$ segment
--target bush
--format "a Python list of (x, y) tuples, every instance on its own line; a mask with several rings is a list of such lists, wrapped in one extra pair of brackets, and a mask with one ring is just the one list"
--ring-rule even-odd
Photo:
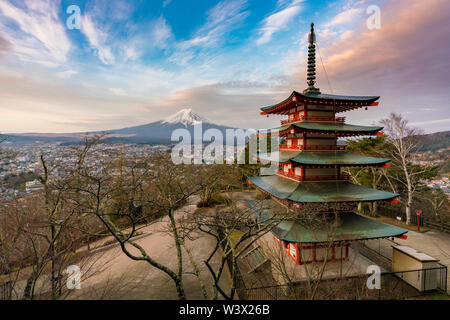
[(214, 207), (214, 206), (223, 204), (228, 205), (231, 203), (230, 198), (226, 195), (219, 193), (214, 193), (204, 204), (203, 200), (201, 200), (197, 203), (197, 207), (199, 208), (206, 207)]
[(269, 199), (272, 197), (269, 194), (263, 193), (259, 191), (257, 191), (256, 198), (256, 200), (264, 200)]

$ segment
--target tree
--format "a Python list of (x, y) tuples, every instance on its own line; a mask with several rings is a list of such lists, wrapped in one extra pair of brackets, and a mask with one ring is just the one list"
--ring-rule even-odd
[[(264, 221), (259, 220), (249, 208), (243, 207), (241, 203), (233, 198), (233, 193), (229, 191), (229, 196), (231, 203), (229, 206), (200, 210), (185, 219), (181, 222), (184, 237), (194, 238), (207, 235), (212, 238), (215, 244), (204, 263), (209, 271), (213, 279), (213, 290), (212, 299), (218, 299), (218, 293), (225, 299), (230, 300), (234, 299), (238, 288), (240, 279), (239, 274), (238, 259), (250, 249), (254, 245), (256, 241), (269, 232), (283, 220), (292, 218), (295, 214), (282, 207), (271, 211), (269, 217), (265, 217)], [(220, 283), (227, 265), (231, 278), (231, 287), (228, 292)], [(214, 256), (219, 256), (219, 263), (214, 267), (211, 262)], [(257, 201), (256, 206), (262, 206), (262, 201)]]
[[(356, 140), (349, 140), (347, 143), (347, 150), (350, 152), (354, 152), (368, 156), (387, 156), (392, 150), (391, 143), (387, 142), (385, 136), (371, 138), (364, 138)], [(349, 173), (354, 183), (377, 189), (383, 184), (383, 177), (386, 177), (386, 168), (363, 167), (358, 168), (352, 168), (346, 169)], [(377, 213), (377, 202), (369, 202), (370, 215), (375, 216)]]
[(422, 197), (430, 206), (431, 211), (433, 215), (433, 220), (435, 220), (442, 226), (446, 218), (448, 219), (449, 215), (448, 214), (450, 206), (450, 202), (446, 194), (440, 189), (432, 189), (426, 191), (422, 193)]
[[(89, 164), (85, 156), (79, 157), (77, 175), (66, 182), (72, 202), (79, 208), (78, 210), (83, 217), (90, 216), (97, 218), (107, 231), (119, 244), (123, 253), (133, 260), (146, 262), (151, 266), (167, 274), (173, 280), (179, 299), (187, 299), (183, 283), (183, 262), (182, 249), (183, 243), (180, 237), (178, 223), (175, 217), (175, 210), (185, 203), (190, 196), (198, 194), (215, 183), (222, 176), (222, 172), (215, 166), (203, 165), (175, 165), (171, 160), (168, 154), (161, 153), (140, 159), (134, 159), (128, 158), (118, 161), (107, 159), (101, 163)], [(177, 268), (173, 270), (157, 261), (150, 253), (132, 239), (145, 219), (135, 214), (138, 207), (145, 209), (149, 207), (168, 220), (170, 232), (173, 238), (177, 254)], [(93, 146), (97, 145), (100, 141), (86, 141), (83, 146), (79, 147), (79, 155), (88, 155)], [(120, 222), (126, 221), (127, 230)], [(133, 253), (129, 248), (134, 248), (138, 253)]]
[(404, 119), (400, 114), (392, 113), (387, 117), (379, 122), (384, 126), (384, 130), (387, 135), (387, 139), (392, 145), (394, 149), (392, 155), (392, 161), (401, 169), (402, 175), (401, 177), (395, 177), (395, 178), (399, 184), (403, 185), (406, 192), (405, 208), (406, 218), (406, 224), (410, 224), (411, 218), (411, 208), (413, 201), (413, 197), (420, 182), (420, 175), (424, 173), (426, 169), (419, 166), (412, 166), (411, 161), (412, 152), (414, 152), (420, 144), (420, 138), (422, 134), (421, 130), (408, 126), (408, 120)]

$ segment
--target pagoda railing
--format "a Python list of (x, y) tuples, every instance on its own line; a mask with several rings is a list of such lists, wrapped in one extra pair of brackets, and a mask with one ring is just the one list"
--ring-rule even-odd
[(279, 150), (286, 151), (300, 151), (304, 150), (309, 151), (311, 150), (316, 151), (344, 151), (346, 150), (346, 146), (342, 145), (322, 145), (302, 146), (297, 146), (279, 145)]
[(350, 180), (350, 176), (348, 175), (340, 174), (342, 175), (324, 175), (304, 176), (296, 175), (295, 173), (291, 172), (285, 172), (281, 170), (277, 170), (277, 175), (280, 176), (290, 178), (299, 182), (302, 181), (337, 181), (335, 180), (341, 181), (345, 181)]
[(302, 176), (296, 174), (291, 172), (285, 172), (281, 170), (277, 170), (276, 174), (279, 176), (284, 177), (290, 178), (299, 182), (302, 180)]
[(316, 121), (335, 122), (344, 123), (345, 121), (345, 117), (337, 117), (315, 116), (306, 116), (308, 117), (300, 116), (294, 116), (294, 118), (292, 119), (281, 120), (281, 125), (291, 124), (294, 123), (306, 120), (311, 121)]
[(340, 176), (338, 175), (323, 175), (309, 176), (303, 177), (302, 181), (327, 181), (331, 180), (333, 181), (338, 180), (342, 180), (346, 181), (350, 179), (350, 176), (341, 174)]

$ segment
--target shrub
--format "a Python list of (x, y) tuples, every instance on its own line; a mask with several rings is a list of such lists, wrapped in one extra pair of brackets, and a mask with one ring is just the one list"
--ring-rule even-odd
[(269, 194), (261, 193), (263, 192), (258, 191), (256, 195), (256, 200), (264, 200), (269, 199), (271, 198)]
[(226, 195), (219, 193), (214, 193), (204, 204), (203, 200), (201, 200), (197, 203), (197, 207), (199, 208), (206, 207), (213, 207), (217, 205), (223, 204), (228, 205), (231, 203), (230, 198)]

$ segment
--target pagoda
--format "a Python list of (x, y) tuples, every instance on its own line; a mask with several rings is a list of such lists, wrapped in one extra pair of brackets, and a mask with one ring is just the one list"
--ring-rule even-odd
[(249, 178), (249, 183), (273, 199), (265, 200), (263, 204), (247, 199), (244, 204), (263, 222), (270, 217), (270, 213), (281, 204), (299, 216), (317, 214), (326, 218), (328, 214), (335, 227), (332, 238), (325, 228), (312, 230), (310, 226), (295, 220), (285, 220), (272, 230), (274, 240), (285, 248), (286, 253), (298, 264), (319, 262), (325, 259), (332, 261), (343, 261), (349, 259), (349, 246), (351, 242), (374, 239), (397, 237), (405, 238), (407, 230), (375, 221), (357, 213), (358, 202), (388, 201), (396, 204), (399, 194), (369, 188), (351, 183), (348, 176), (342, 173), (343, 167), (365, 167), (388, 168), (390, 159), (364, 156), (347, 152), (345, 145), (338, 144), (338, 137), (381, 136), (383, 128), (378, 126), (364, 126), (347, 124), (344, 117), (335, 115), (347, 111), (378, 106), (379, 96), (347, 96), (322, 93), (315, 87), (316, 69), (314, 24), (311, 24), (309, 39), (307, 75), (307, 88), (302, 92), (293, 91), (288, 98), (277, 104), (261, 108), (261, 115), (287, 115), (287, 119), (281, 121), (280, 127), (268, 130), (258, 136), (277, 136), (281, 140), (278, 151), (269, 153), (257, 153), (254, 158), (264, 163), (272, 163), (277, 169), (272, 175)]

